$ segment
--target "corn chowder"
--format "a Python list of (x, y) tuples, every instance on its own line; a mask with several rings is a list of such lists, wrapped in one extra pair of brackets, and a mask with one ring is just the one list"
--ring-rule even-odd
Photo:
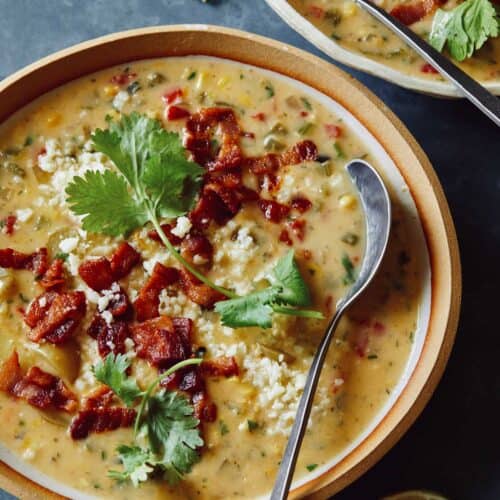
[[(343, 167), (352, 158), (374, 161), (356, 134), (326, 108), (285, 80), (249, 67), (201, 56), (142, 61), (93, 74), (50, 92), (5, 121), (0, 130), (0, 280), (2, 335), (0, 342), (0, 418), (9, 424), (0, 427), (1, 444), (43, 473), (78, 491), (105, 498), (254, 498), (269, 491), (272, 486), (314, 351), (337, 301), (353, 283), (364, 252), (364, 216), (354, 188)], [(420, 268), (407, 234), (409, 216), (395, 204), (392, 236), (388, 255), (374, 285), (341, 323), (326, 361), (295, 475), (303, 478), (347, 448), (375, 417), (400, 378), (411, 350), (421, 292)]]
[[(485, 82), (498, 82), (500, 78), (500, 38), (498, 38), (498, 19), (495, 15), (494, 3), (485, 4), (489, 0), (468, 0), (467, 6), (458, 0), (413, 0), (409, 1), (393, 0), (379, 0), (375, 2), (405, 24), (409, 26), (424, 39), (430, 39), (435, 48), (442, 50), (445, 44), (445, 38), (441, 38), (440, 33), (452, 40), (457, 37), (468, 42), (462, 44), (448, 45), (447, 53), (458, 66), (478, 81)], [(443, 79), (433, 67), (427, 63), (391, 31), (375, 20), (371, 15), (364, 11), (351, 0), (287, 0), (297, 11), (326, 35), (345, 48), (361, 54), (410, 76), (438, 80)], [(478, 3), (477, 13), (481, 13), (482, 4), (490, 11), (492, 26), (491, 31), (487, 31), (485, 26), (484, 39), (478, 35), (476, 42), (474, 33), (451, 31), (450, 22), (466, 14), (464, 9), (470, 5), (473, 9)], [(472, 53), (474, 47), (469, 46), (477, 42), (479, 50)], [(446, 18), (439, 13), (444, 11), (448, 13)]]

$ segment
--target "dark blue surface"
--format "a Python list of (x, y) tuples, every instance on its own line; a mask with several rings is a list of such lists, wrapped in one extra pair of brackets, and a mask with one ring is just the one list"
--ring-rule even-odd
[[(464, 288), (462, 315), (456, 343), (448, 368), (432, 400), (414, 426), (386, 457), (360, 479), (337, 496), (341, 500), (367, 500), (405, 489), (423, 488), (436, 490), (454, 499), (500, 500), (500, 355), (499, 302), (500, 267), (498, 262), (500, 245), (500, 131), (465, 100), (440, 100), (416, 94), (355, 71), (347, 69), (381, 98), (404, 122), (427, 153), (443, 184), (455, 221), (462, 253)], [(240, 28), (278, 39), (325, 57), (283, 23), (262, 0), (219, 0), (213, 5), (202, 4), (196, 0), (31, 0), (0, 0), (0, 77), (4, 77), (25, 65), (47, 54), (87, 39), (128, 28), (177, 23), (211, 23)], [(12, 497), (0, 493), (0, 499)]]

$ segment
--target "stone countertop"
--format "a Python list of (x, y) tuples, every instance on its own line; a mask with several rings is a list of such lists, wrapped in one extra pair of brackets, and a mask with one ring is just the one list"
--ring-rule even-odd
[[(400, 117), (427, 153), (444, 187), (456, 224), (462, 255), (464, 286), (462, 313), (456, 342), (447, 370), (430, 403), (415, 424), (397, 445), (372, 469), (336, 497), (340, 500), (371, 500), (402, 490), (415, 488), (436, 490), (452, 499), (493, 500), (500, 498), (500, 372), (499, 368), (500, 338), (497, 315), (500, 275), (498, 260), (500, 245), (500, 130), (466, 101), (437, 99), (417, 94), (348, 68), (344, 68), (371, 89)], [(214, 0), (211, 5), (193, 0), (64, 0), (0, 0), (0, 79), (41, 57), (84, 40), (121, 30), (154, 25), (184, 23), (207, 23), (239, 28), (286, 42), (328, 59), (289, 27), (261, 0)], [(0, 492), (0, 500), (13, 497)]]

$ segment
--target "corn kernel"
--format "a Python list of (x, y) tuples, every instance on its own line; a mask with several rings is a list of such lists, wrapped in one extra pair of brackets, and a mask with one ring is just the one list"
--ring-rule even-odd
[(156, 110), (147, 110), (146, 113), (145, 113), (148, 118), (153, 119), (160, 120), (161, 118), (161, 113), (160, 113)]
[(120, 91), (120, 87), (117, 85), (105, 85), (103, 89), (104, 94), (108, 97), (113, 97)]
[(342, 195), (339, 199), (339, 204), (340, 208), (345, 209), (351, 209), (355, 207), (357, 203), (356, 199), (353, 195), (347, 194), (346, 195)]
[(353, 17), (357, 12), (357, 5), (353, 2), (349, 1), (343, 5), (342, 12), (343, 10), (343, 16), (346, 17)]
[(254, 106), (253, 105), (253, 102), (249, 95), (247, 93), (243, 93), (238, 97), (238, 101), (241, 106), (250, 107)]
[(221, 77), (217, 82), (216, 85), (220, 88), (227, 88), (230, 83), (230, 78), (226, 76), (225, 77)]
[(209, 75), (206, 72), (202, 71), (201, 71), (198, 76), (195, 86), (197, 90), (201, 90), (207, 83)]
[(56, 112), (49, 112), (46, 118), (46, 124), (51, 127), (56, 126), (60, 123), (62, 118), (60, 113)]

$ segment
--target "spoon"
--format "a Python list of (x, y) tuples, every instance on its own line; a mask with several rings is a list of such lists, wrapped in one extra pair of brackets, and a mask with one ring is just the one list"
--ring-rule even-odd
[(298, 405), (297, 413), (281, 463), (271, 496), (271, 500), (283, 500), (287, 498), (300, 448), (306, 428), (322, 367), (333, 335), (341, 317), (348, 307), (358, 298), (371, 282), (379, 267), (385, 252), (389, 236), (391, 221), (391, 207), (388, 192), (382, 180), (376, 171), (365, 161), (353, 160), (345, 167), (359, 192), (366, 219), (366, 248), (360, 272), (355, 282), (344, 297), (336, 305), (336, 311), (328, 326), (312, 362), (305, 384), (304, 390)]
[(397, 35), (440, 73), (457, 87), (463, 95), (487, 116), (498, 126), (500, 126), (500, 99), (493, 95), (479, 83), (468, 75), (418, 35), (405, 25), (369, 0), (353, 0), (360, 6)]

